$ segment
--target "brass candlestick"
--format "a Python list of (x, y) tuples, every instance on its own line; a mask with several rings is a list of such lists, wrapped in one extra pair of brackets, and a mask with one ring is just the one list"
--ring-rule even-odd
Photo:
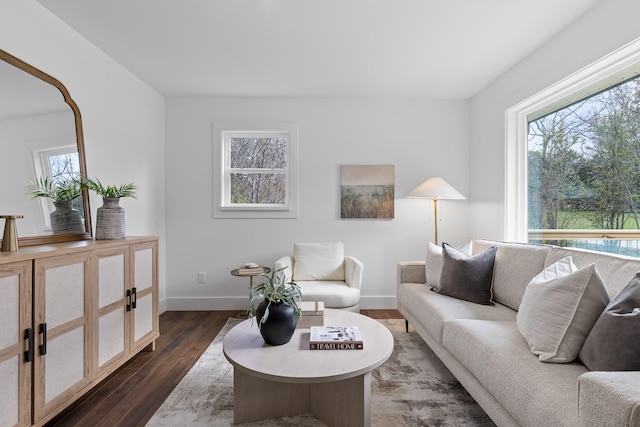
[(5, 224), (3, 237), (2, 241), (1, 252), (12, 252), (18, 250), (18, 238), (16, 226), (15, 219), (19, 219), (24, 217), (21, 215), (0, 215), (0, 219), (1, 218), (5, 219)]

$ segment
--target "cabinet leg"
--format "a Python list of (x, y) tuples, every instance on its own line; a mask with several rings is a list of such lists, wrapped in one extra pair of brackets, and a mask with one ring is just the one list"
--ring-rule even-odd
[(145, 347), (142, 351), (151, 352), (155, 351), (156, 347), (156, 342), (155, 340), (153, 341)]

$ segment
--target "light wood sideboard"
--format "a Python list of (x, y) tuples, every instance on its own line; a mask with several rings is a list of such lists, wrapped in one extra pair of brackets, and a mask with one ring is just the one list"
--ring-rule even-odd
[(154, 237), (129, 237), (122, 240), (82, 241), (22, 248), (17, 252), (0, 252), (0, 385), (0, 426), (42, 426), (141, 350), (153, 350), (159, 331), (158, 296), (158, 239)]

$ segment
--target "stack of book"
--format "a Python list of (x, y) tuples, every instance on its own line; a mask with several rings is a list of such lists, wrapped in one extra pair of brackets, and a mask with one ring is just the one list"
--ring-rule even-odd
[(363, 341), (357, 326), (312, 326), (310, 332), (310, 350), (358, 350), (363, 349)]
[(238, 268), (238, 274), (241, 275), (253, 275), (260, 274), (264, 272), (264, 267), (263, 265), (253, 264), (246, 264)]

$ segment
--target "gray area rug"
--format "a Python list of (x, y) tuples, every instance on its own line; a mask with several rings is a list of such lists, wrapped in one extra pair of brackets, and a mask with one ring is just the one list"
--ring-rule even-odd
[[(413, 331), (405, 333), (404, 320), (396, 319), (388, 320), (379, 320), (392, 332), (395, 342), (394, 352), (387, 362), (373, 371), (371, 399), (371, 409), (372, 425), (381, 427), (396, 426), (491, 426), (495, 425), (418, 335)], [(225, 333), (241, 320), (229, 319), (219, 334), (150, 420), (147, 426), (233, 426), (233, 369), (223, 355), (222, 344)], [(241, 424), (243, 426), (325, 426), (312, 415), (304, 414), (298, 416)]]

